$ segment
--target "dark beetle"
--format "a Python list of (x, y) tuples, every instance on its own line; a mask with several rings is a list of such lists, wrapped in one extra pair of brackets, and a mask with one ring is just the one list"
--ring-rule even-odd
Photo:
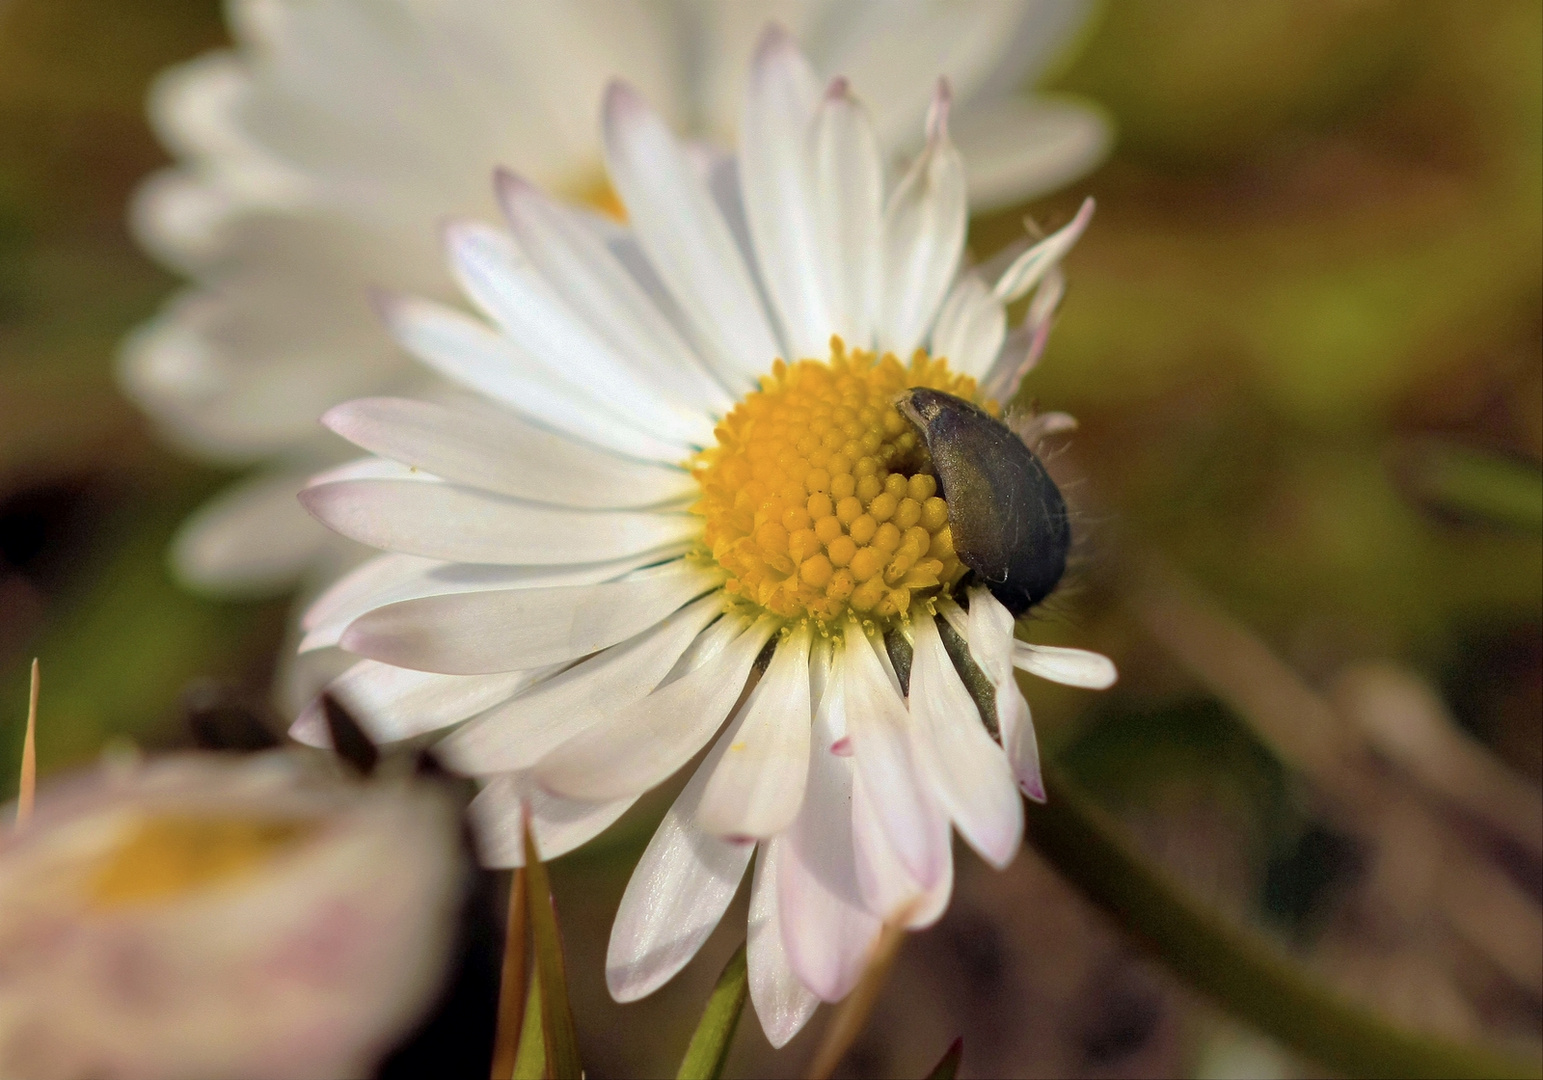
[(899, 411), (919, 429), (933, 460), (942, 494), (947, 500), (954, 547), (961, 561), (975, 572), (1004, 606), (1017, 616), (1049, 595), (1063, 576), (1070, 542), (1070, 528), (1064, 499), (1040, 460), (1008, 427), (968, 401), (937, 390), (912, 387), (895, 402)]

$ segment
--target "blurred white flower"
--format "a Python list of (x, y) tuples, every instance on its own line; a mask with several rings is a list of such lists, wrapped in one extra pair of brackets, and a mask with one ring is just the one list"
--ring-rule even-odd
[(362, 784), (319, 773), (296, 756), (189, 754), (78, 775), (45, 789), (27, 826), (0, 834), (0, 1075), (45, 1080), (98, 1076), (149, 1080), (366, 1075), (416, 1027), (444, 985), (468, 882), (457, 804), (438, 786), (401, 780)]
[[(633, 875), (612, 933), (607, 981), (619, 1001), (647, 995), (682, 968), (719, 920), (757, 849), (749, 950), (751, 996), (769, 1038), (781, 1046), (823, 1000), (849, 992), (884, 920), (926, 926), (943, 912), (951, 887), (950, 827), (998, 867), (1018, 851), (1023, 821), (1019, 789), (1042, 798), (1035, 736), (1014, 667), (1074, 685), (1107, 686), (1115, 672), (1101, 655), (1015, 642), (1013, 616), (988, 589), (969, 584), (927, 448), (893, 403), (908, 387), (932, 387), (978, 401), (1010, 392), (1041, 346), (1059, 290), (1057, 264), (1086, 225), (1091, 207), (989, 280), (961, 267), (966, 221), (965, 166), (950, 140), (947, 83), (933, 97), (924, 147), (898, 182), (887, 182), (875, 124), (839, 78), (824, 86), (788, 35), (768, 29), (754, 56), (737, 159), (684, 145), (634, 89), (613, 83), (602, 111), (606, 162), (629, 227), (565, 206), (509, 173), (496, 184), (509, 231), (461, 221), (446, 229), (452, 274), (492, 325), (425, 298), (383, 298), (384, 318), (403, 346), (479, 400), (369, 398), (333, 408), (327, 426), (377, 456), (319, 476), (301, 497), (315, 516), (351, 539), (390, 551), (341, 580), (307, 612), (305, 648), (338, 646), (365, 658), (333, 684), (381, 742), (460, 724), (439, 746), (445, 761), (487, 783), (472, 807), (491, 864), (518, 864), (522, 803), (544, 856), (557, 856), (597, 835), (640, 796), (709, 748)], [(1009, 335), (1005, 306), (1038, 286), (1029, 322)], [(292, 730), (303, 741), (325, 743), (325, 725), (313, 709)], [(956, 663), (991, 687), (983, 717)]]
[(620, 75), (639, 87), (675, 125), (730, 146), (738, 118), (738, 91), (755, 34), (770, 16), (780, 19), (804, 41), (820, 72), (845, 71), (868, 90), (876, 132), (904, 154), (913, 151), (928, 93), (916, 73), (947, 73), (959, 97), (953, 129), (970, 162), (976, 202), (1003, 204), (1045, 192), (1085, 172), (1103, 155), (1109, 134), (1097, 111), (1081, 103), (1016, 93), (1051, 61), (1085, 18), (1088, 0), (769, 3), (597, 3), (231, 0), (234, 50), (212, 53), (163, 75), (152, 96), (151, 117), (179, 164), (147, 182), (133, 207), (134, 226), (147, 249), (194, 282), (127, 343), (121, 368), (124, 386), (179, 444), (210, 460), (261, 467), (191, 518), (175, 544), (175, 563), (186, 582), (221, 591), (260, 591), (291, 586), (310, 568), (313, 587), (356, 558), (305, 516), (293, 499), (305, 475), (342, 459), (340, 445), (315, 423), (324, 409), (353, 396), (422, 387), (426, 380), (382, 333), (367, 301), (367, 287), (380, 286), (448, 299), (455, 290), (435, 259), (436, 225), (446, 214), (489, 214), (486, 178), (495, 166), (508, 166), (567, 199), (609, 202), (593, 120), (606, 79)]

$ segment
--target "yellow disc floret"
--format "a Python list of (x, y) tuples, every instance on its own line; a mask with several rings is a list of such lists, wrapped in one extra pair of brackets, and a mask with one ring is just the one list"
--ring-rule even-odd
[(850, 610), (885, 622), (906, 616), (914, 596), (933, 595), (954, 585), (965, 572), (953, 549), (947, 511), (921, 437), (893, 406), (895, 397), (910, 387), (932, 387), (975, 401), (975, 380), (949, 371), (946, 361), (918, 350), (907, 365), (894, 356), (847, 349), (834, 337), (830, 361), (777, 362), (758, 390), (744, 398), (716, 428), (717, 445), (700, 453), (691, 464), (703, 494), (693, 510), (705, 517), (704, 539), (713, 557), (728, 573), (727, 592), (775, 615), (834, 623)]

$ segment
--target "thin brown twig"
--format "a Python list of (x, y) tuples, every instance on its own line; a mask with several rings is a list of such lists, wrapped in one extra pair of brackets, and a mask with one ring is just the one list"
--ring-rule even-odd
[(511, 1080), (516, 1062), (528, 984), (528, 969), (526, 935), (527, 904), (524, 867), (519, 867), (513, 873), (510, 886), (505, 945), (495, 1040), (491, 1071), (491, 1080)]
[(35, 799), (36, 777), (36, 724), (40, 686), (40, 672), (38, 659), (34, 657), (31, 666), (28, 716), (21, 762), (15, 823), (16, 828), (24, 826), (32, 815)]
[(884, 925), (859, 983), (841, 1003), (826, 1029), (812, 1060), (808, 1074), (809, 1080), (828, 1080), (867, 1024), (879, 994), (892, 968), (905, 933), (900, 919)]

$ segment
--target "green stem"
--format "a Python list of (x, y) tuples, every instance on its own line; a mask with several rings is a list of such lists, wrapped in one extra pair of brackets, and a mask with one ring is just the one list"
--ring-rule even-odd
[(1411, 1032), (1340, 996), (1258, 934), (1227, 923), (1197, 901), (1175, 880), (1138, 854), (1118, 823), (1057, 770), (1045, 769), (1046, 804), (1027, 803), (1028, 839), (1057, 869), (1143, 941), (1179, 976), (1234, 1014), (1324, 1066), (1352, 1076), (1403, 1078), (1541, 1077), (1543, 1068), (1482, 1048)]
[(731, 1043), (747, 997), (747, 946), (742, 943), (727, 963), (710, 997), (678, 1071), (677, 1080), (716, 1080), (721, 1076)]

